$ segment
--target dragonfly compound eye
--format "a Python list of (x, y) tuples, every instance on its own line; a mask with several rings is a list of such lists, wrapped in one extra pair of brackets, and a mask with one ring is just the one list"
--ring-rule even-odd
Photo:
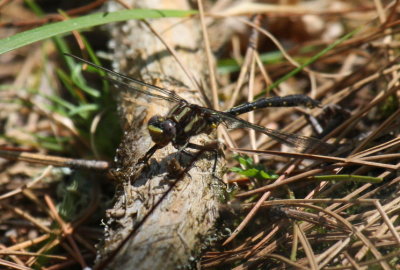
[(152, 138), (153, 142), (161, 146), (165, 146), (166, 145), (174, 139), (176, 135), (176, 129), (175, 122), (169, 119), (166, 119), (163, 117), (156, 115), (151, 118), (148, 123), (148, 128), (150, 135)]

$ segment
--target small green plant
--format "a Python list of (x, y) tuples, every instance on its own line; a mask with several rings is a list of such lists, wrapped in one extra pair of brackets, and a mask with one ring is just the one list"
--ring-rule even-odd
[(238, 161), (241, 166), (242, 167), (234, 167), (230, 169), (231, 171), (250, 178), (254, 178), (260, 180), (274, 180), (278, 178), (278, 175), (271, 171), (267, 169), (262, 165), (260, 164), (255, 164), (253, 159), (252, 158), (245, 155), (238, 155), (233, 158)]

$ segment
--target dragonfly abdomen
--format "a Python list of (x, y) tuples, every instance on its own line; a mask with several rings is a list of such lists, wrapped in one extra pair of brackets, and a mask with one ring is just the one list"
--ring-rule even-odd
[(307, 96), (303, 95), (290, 95), (282, 97), (261, 98), (253, 102), (247, 102), (232, 108), (225, 112), (234, 115), (238, 115), (255, 110), (256, 109), (271, 107), (287, 107), (302, 106), (312, 108), (319, 106), (319, 103), (315, 100)]

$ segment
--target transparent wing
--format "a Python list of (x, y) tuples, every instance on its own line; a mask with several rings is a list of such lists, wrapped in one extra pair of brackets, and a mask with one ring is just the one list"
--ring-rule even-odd
[(87, 64), (97, 69), (104, 71), (106, 75), (100, 77), (102, 78), (125, 89), (125, 90), (132, 91), (144, 94), (153, 97), (177, 103), (186, 101), (183, 99), (173, 91), (166, 89), (153, 85), (135, 79), (125, 75), (108, 69), (76, 56), (66, 53), (64, 54), (75, 59), (79, 61)]
[(226, 127), (230, 129), (245, 128), (249, 128), (265, 134), (275, 140), (291, 147), (293, 147), (299, 150), (305, 150), (310, 149), (316, 147), (326, 147), (326, 149), (331, 149), (332, 145), (321, 141), (317, 139), (305, 136), (295, 134), (291, 133), (287, 133), (279, 131), (266, 128), (258, 125), (252, 124), (242, 119), (236, 117), (232, 115), (227, 112), (221, 112), (217, 111), (207, 108), (201, 108), (210, 114), (221, 123), (223, 123)]

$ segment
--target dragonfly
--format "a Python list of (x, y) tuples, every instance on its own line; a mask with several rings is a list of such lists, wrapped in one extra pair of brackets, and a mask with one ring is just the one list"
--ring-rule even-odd
[(104, 72), (101, 77), (120, 88), (170, 102), (175, 104), (165, 116), (157, 115), (152, 116), (148, 122), (147, 127), (149, 133), (154, 144), (143, 157), (139, 159), (138, 163), (147, 163), (156, 151), (167, 146), (170, 142), (178, 151), (188, 148), (199, 150), (214, 151), (208, 147), (203, 145), (198, 145), (190, 142), (191, 137), (201, 134), (210, 134), (221, 124), (225, 126), (229, 129), (252, 129), (258, 132), (262, 133), (279, 142), (299, 150), (305, 150), (328, 144), (317, 139), (292, 133), (288, 133), (263, 127), (259, 125), (253, 124), (236, 116), (255, 110), (270, 107), (286, 107), (301, 106), (311, 108), (320, 106), (319, 102), (305, 95), (291, 95), (279, 97), (261, 98), (254, 101), (241, 104), (225, 111), (221, 111), (191, 103), (181, 97), (174, 91), (143, 82), (120, 73), (111, 70), (93, 63), (89, 61), (67, 53), (66, 55)]

